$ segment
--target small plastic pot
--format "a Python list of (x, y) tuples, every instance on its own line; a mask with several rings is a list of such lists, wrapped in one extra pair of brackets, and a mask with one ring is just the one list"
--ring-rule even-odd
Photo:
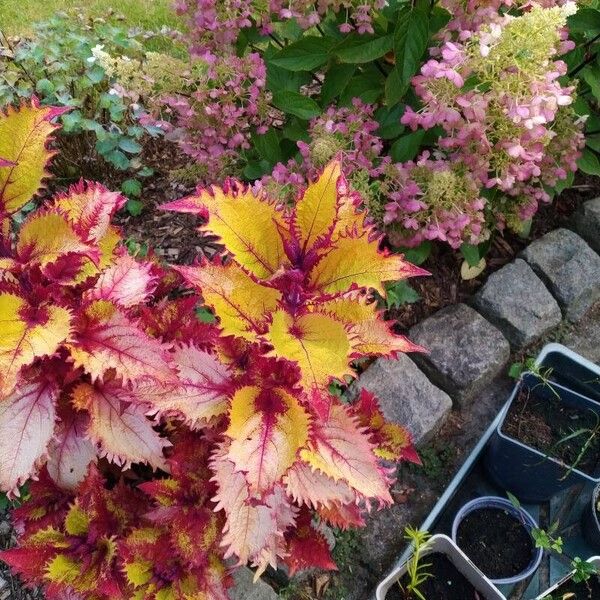
[[(437, 534), (430, 538), (428, 548), (424, 551), (423, 556), (434, 553), (441, 553), (445, 555), (462, 575), (483, 595), (482, 600), (505, 600), (505, 597), (459, 548), (448, 536)], [(385, 600), (389, 590), (403, 577), (407, 570), (407, 561), (399, 567), (393, 570), (378, 586), (376, 590), (376, 600)]]
[[(557, 493), (580, 482), (591, 482), (600, 483), (600, 463), (592, 474), (585, 473), (576, 468), (569, 469), (570, 465), (566, 466), (557, 460), (518, 440), (511, 437), (502, 430), (510, 407), (522, 388), (536, 388), (536, 394), (549, 399), (553, 392), (538, 376), (532, 373), (526, 373), (515, 387), (496, 430), (489, 443), (484, 460), (485, 468), (490, 479), (502, 490), (509, 491), (525, 503), (537, 503), (546, 502)], [(595, 411), (600, 417), (600, 403), (574, 392), (553, 382), (552, 387), (558, 394), (564, 404), (578, 409)]]
[[(544, 600), (555, 591), (562, 585), (572, 577), (575, 571), (573, 571), (567, 575), (534, 599), (535, 600)], [(587, 559), (587, 562), (594, 564), (596, 568), (600, 570), (600, 556), (594, 556)]]
[[(457, 513), (454, 519), (452, 527), (452, 539), (458, 546), (457, 537), (459, 526), (466, 516), (476, 511), (486, 509), (501, 509), (513, 516), (530, 532), (533, 529), (538, 527), (537, 523), (529, 513), (522, 508), (515, 507), (511, 502), (504, 498), (491, 496), (486, 496), (472, 500), (464, 505)], [(515, 576), (497, 579), (489, 578), (494, 585), (514, 584), (528, 577), (534, 573), (540, 565), (543, 555), (543, 549), (536, 548), (532, 537), (533, 556), (527, 568)]]
[(590, 500), (584, 508), (581, 521), (582, 525), (582, 533), (585, 540), (591, 547), (600, 552), (600, 523), (597, 512), (595, 508), (600, 496), (600, 484), (595, 487)]

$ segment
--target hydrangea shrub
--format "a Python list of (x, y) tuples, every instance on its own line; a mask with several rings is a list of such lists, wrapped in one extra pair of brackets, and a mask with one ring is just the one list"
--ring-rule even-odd
[[(61, 109), (41, 107), (34, 101), (0, 118), (0, 165), (2, 232), (0, 251), (0, 321), (4, 333), (0, 347), (0, 489), (15, 497), (27, 481), (29, 490), (12, 517), (19, 535), (18, 547), (0, 552), (0, 558), (32, 585), (41, 585), (48, 599), (203, 598), (226, 600), (233, 565), (252, 564), (258, 576), (270, 565), (286, 564), (291, 573), (310, 567), (335, 568), (321, 523), (343, 528), (362, 525), (365, 511), (391, 504), (392, 462), (418, 460), (409, 433), (400, 425), (386, 422), (376, 399), (365, 391), (351, 404), (330, 393), (330, 382), (351, 377), (353, 359), (373, 355), (389, 356), (418, 348), (390, 331), (377, 310), (370, 291), (384, 292), (382, 283), (424, 273), (400, 257), (379, 251), (379, 236), (358, 209), (361, 201), (343, 176), (339, 162), (330, 162), (300, 193), (293, 209), (233, 180), (170, 203), (165, 208), (203, 216), (202, 229), (219, 236), (227, 252), (197, 265), (166, 268), (149, 255), (144, 259), (129, 255), (111, 218), (126, 200), (98, 184), (83, 181), (46, 201), (17, 227), (13, 218), (40, 189), (52, 151), (47, 149)], [(218, 320), (212, 324), (200, 322), (194, 309), (209, 306)]]
[[(176, 5), (188, 23), (187, 40), (191, 55), (187, 92), (158, 98), (155, 106), (169, 106), (168, 127), (187, 153), (198, 161), (206, 184), (227, 172), (284, 201), (293, 201), (295, 187), (306, 182), (331, 159), (340, 155), (346, 177), (361, 193), (372, 216), (394, 245), (411, 247), (436, 239), (456, 248), (463, 246), (486, 248), (493, 233), (509, 228), (524, 233), (535, 211), (570, 182), (584, 143), (585, 115), (593, 111), (578, 99), (565, 62), (576, 50), (580, 60), (591, 39), (577, 47), (568, 38), (567, 20), (575, 18), (575, 3), (562, 1), (531, 3), (516, 0), (478, 3), (454, 1), (381, 4), (377, 2), (261, 3), (242, 0), (224, 8), (220, 2), (188, 0)], [(589, 150), (585, 161), (588, 171), (594, 166)], [(218, 77), (231, 71), (234, 64), (236, 76)], [(583, 72), (591, 80), (589, 63)]]

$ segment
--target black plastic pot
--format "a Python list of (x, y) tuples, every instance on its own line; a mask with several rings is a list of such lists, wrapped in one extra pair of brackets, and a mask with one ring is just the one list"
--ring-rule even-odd
[[(569, 465), (565, 466), (555, 459), (509, 436), (502, 430), (510, 407), (517, 397), (521, 389), (536, 387), (536, 395), (549, 399), (553, 392), (537, 375), (527, 372), (517, 384), (509, 401), (503, 412), (503, 416), (490, 440), (485, 457), (485, 467), (490, 478), (502, 491), (509, 491), (518, 497), (522, 502), (533, 503), (545, 502), (557, 493), (579, 482), (590, 482), (600, 483), (600, 462), (596, 465), (593, 473), (585, 473)], [(559, 394), (561, 402), (570, 407), (593, 410), (600, 417), (600, 403), (574, 392), (553, 382), (551, 387)]]
[(600, 377), (596, 369), (581, 357), (569, 349), (559, 344), (549, 344), (545, 348), (540, 359), (539, 364), (542, 369), (551, 369), (549, 376), (551, 380), (573, 391), (600, 403)]
[(591, 547), (600, 552), (600, 523), (597, 512), (595, 508), (600, 496), (600, 485), (597, 485), (593, 492), (590, 500), (582, 512), (582, 533), (585, 540)]

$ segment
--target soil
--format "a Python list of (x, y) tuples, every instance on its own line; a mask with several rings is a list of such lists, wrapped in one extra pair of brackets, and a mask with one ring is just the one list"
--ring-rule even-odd
[(552, 592), (551, 598), (558, 600), (597, 600), (600, 596), (600, 580), (597, 576), (593, 576), (585, 582), (575, 583), (571, 580), (560, 586), (556, 591)]
[(501, 579), (515, 576), (521, 573), (530, 565), (534, 551), (534, 543), (529, 531), (512, 515), (501, 508), (484, 508), (474, 511), (467, 515), (459, 525), (457, 535), (457, 544), (482, 572), (492, 579)]
[[(512, 404), (502, 429), (503, 433), (534, 448), (539, 451), (558, 460), (569, 467), (575, 466), (579, 470), (589, 474), (597, 473), (600, 460), (600, 421), (598, 415), (591, 410), (584, 410), (568, 407), (555, 396), (542, 397), (530, 389), (523, 389)], [(577, 430), (583, 430), (582, 434), (560, 443), (560, 442)]]
[[(427, 600), (485, 600), (484, 596), (460, 573), (446, 555), (439, 553), (432, 553), (423, 558), (423, 564), (427, 565), (426, 572), (431, 575), (419, 586), (419, 590)], [(409, 584), (406, 575), (401, 581), (400, 585), (394, 586), (387, 593), (386, 600), (415, 600), (415, 595), (406, 595), (403, 590)]]

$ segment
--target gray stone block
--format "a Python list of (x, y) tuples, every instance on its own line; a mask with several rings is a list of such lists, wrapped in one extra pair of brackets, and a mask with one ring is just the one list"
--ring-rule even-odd
[(571, 225), (576, 232), (588, 243), (593, 250), (600, 254), (600, 198), (596, 198), (585, 202), (574, 214), (571, 221)]
[(414, 354), (413, 359), (426, 373), (433, 382), (444, 390), (455, 400), (461, 404), (471, 399), (505, 368), (510, 356), (510, 345), (500, 331), (472, 308), (464, 304), (458, 304), (443, 309), (413, 327), (410, 332), (410, 339), (428, 350), (428, 354)]
[(517, 259), (490, 275), (486, 283), (472, 299), (473, 306), (503, 333), (513, 348), (520, 349), (538, 340), (559, 324), (562, 318), (559, 306), (544, 284), (524, 260)]
[(530, 244), (521, 254), (548, 286), (563, 310), (566, 318), (573, 322), (579, 321), (600, 297), (600, 258), (580, 236), (568, 229), (557, 229)]
[(432, 384), (425, 375), (408, 356), (400, 354), (397, 359), (378, 359), (364, 372), (352, 387), (351, 395), (357, 395), (360, 389), (364, 388), (377, 396), (383, 413), (387, 420), (401, 424), (411, 432), (415, 443), (423, 443), (429, 440), (444, 421), (452, 406), (452, 401), (447, 394)]
[(272, 587), (262, 580), (259, 579), (256, 583), (253, 583), (254, 574), (252, 570), (246, 567), (242, 567), (234, 572), (234, 587), (229, 592), (230, 600), (278, 600), (279, 596), (275, 592)]

